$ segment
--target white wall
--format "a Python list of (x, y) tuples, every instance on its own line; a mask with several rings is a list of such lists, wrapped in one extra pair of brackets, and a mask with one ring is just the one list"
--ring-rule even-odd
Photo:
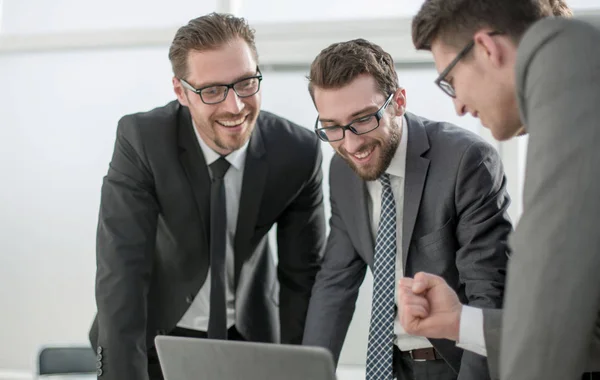
[[(35, 353), (42, 344), (87, 343), (87, 331), (94, 313), (95, 231), (101, 180), (106, 171), (112, 150), (117, 119), (124, 114), (149, 109), (172, 100), (167, 44), (144, 47), (37, 51), (2, 53), (2, 42), (0, 37), (0, 192), (0, 340), (0, 369), (31, 369)], [(4, 0), (0, 5), (0, 35), (63, 32), (77, 34), (81, 29), (113, 31), (123, 28), (166, 28), (175, 27), (198, 15), (223, 6), (223, 2), (182, 0), (168, 2), (132, 0), (89, 1), (69, 0)], [(365, 17), (356, 26), (377, 23), (376, 17), (409, 15), (416, 10), (416, 1), (338, 1), (268, 2), (264, 0), (237, 0), (238, 11), (252, 22), (342, 19)], [(265, 67), (262, 106), (311, 129), (316, 114), (306, 90), (305, 62), (299, 62), (299, 69), (280, 71)], [(451, 102), (432, 83), (436, 73), (432, 67), (420, 65), (399, 69), (400, 82), (407, 90), (409, 110), (430, 118), (448, 120), (490, 138), (474, 119), (455, 116)], [(362, 289), (342, 357), (342, 363), (362, 364), (365, 357), (370, 305), (371, 279), (369, 274)], [(499, 147), (510, 170), (509, 183), (514, 189), (513, 197), (519, 202), (524, 143)], [(332, 150), (324, 144), (326, 176)]]
[(200, 1), (184, 0), (155, 1), (139, 0), (89, 0), (85, 1), (69, 0), (4, 0), (4, 14), (1, 32), (9, 34), (28, 34), (66, 32), (76, 32), (84, 30), (111, 30), (117, 28), (130, 29), (152, 27), (168, 27), (182, 25), (196, 14), (202, 14), (215, 10), (218, 0), (204, 0)]
[[(11, 313), (2, 313), (0, 325), (0, 341), (15, 343), (0, 346), (0, 367), (27, 368), (32, 354), (41, 343), (84, 342), (93, 313), (94, 245), (100, 185), (112, 152), (116, 122), (121, 115), (162, 105), (171, 99), (170, 69), (162, 48), (150, 49), (39, 53), (25, 53), (0, 56), (0, 88), (12, 89), (1, 94), (4, 112), (0, 115), (0, 168), (4, 174), (4, 185), (0, 189), (2, 209), (1, 233), (4, 250), (0, 272), (4, 283), (12, 285), (2, 287), (1, 305)], [(274, 111), (308, 127), (313, 125), (316, 113), (306, 90), (305, 72), (267, 72), (263, 86), (264, 108)], [(433, 69), (400, 70), (401, 80), (407, 91), (411, 111), (425, 115), (428, 109), (436, 109), (433, 118), (453, 119), (451, 105), (427, 78), (433, 76)], [(369, 315), (371, 280), (369, 276), (359, 302), (358, 310), (344, 353), (343, 362), (360, 362), (364, 360), (365, 341)], [(332, 150), (324, 143), (326, 180)], [(462, 125), (478, 130), (476, 121), (464, 119)]]

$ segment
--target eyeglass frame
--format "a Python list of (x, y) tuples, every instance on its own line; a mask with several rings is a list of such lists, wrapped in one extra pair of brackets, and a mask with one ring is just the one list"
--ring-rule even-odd
[[(198, 88), (193, 87), (191, 84), (182, 78), (178, 78), (182, 85), (182, 86), (198, 95), (204, 104), (211, 105), (218, 104), (226, 100), (230, 89), (232, 89), (239, 98), (247, 98), (256, 95), (260, 90), (260, 85), (263, 78), (262, 73), (257, 65), (256, 70), (258, 74), (257, 75), (245, 77), (240, 79), (235, 82), (228, 84), (214, 84)], [(226, 87), (223, 99), (217, 102), (206, 102), (202, 96), (201, 92), (206, 89), (210, 88), (213, 87)], [(250, 79), (258, 79), (258, 86), (256, 91), (252, 94), (243, 96), (238, 93), (234, 86), (239, 83)]]
[[(466, 45), (439, 75), (434, 82), (444, 93), (453, 98), (456, 98), (456, 91), (453, 85), (446, 80), (446, 76), (451, 72), (461, 59), (465, 57), (475, 45), (475, 40), (473, 39)], [(489, 36), (501, 35), (505, 33), (496, 31), (488, 33)], [(447, 89), (451, 89), (451, 92)]]
[[(385, 102), (376, 112), (365, 115), (353, 120), (348, 124), (344, 126), (338, 126), (336, 125), (328, 127), (318, 127), (319, 123), (319, 115), (317, 118), (315, 125), (315, 133), (319, 139), (325, 142), (333, 142), (342, 141), (345, 137), (345, 131), (348, 130), (356, 135), (361, 135), (369, 133), (377, 129), (380, 125), (380, 121), (384, 114), (385, 110), (390, 103), (393, 98), (395, 93), (391, 93)], [(368, 131), (359, 133), (357, 130), (352, 127), (354, 123), (361, 119), (375, 116), (378, 125)], [(325, 140), (319, 133), (319, 131), (330, 130), (330, 129), (341, 128), (342, 130), (342, 136), (340, 139), (332, 140)]]

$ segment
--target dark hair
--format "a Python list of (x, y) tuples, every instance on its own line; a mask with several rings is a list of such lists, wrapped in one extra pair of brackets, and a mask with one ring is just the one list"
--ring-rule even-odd
[(379, 46), (363, 39), (357, 39), (349, 41), (336, 43), (322, 50), (311, 64), (309, 78), (309, 91), (314, 101), (314, 87), (326, 89), (339, 88), (348, 84), (362, 74), (369, 74), (373, 76), (377, 83), (379, 89), (384, 95), (388, 95), (398, 89), (398, 79), (393, 60), (390, 54), (386, 52)]
[(178, 29), (170, 48), (169, 53), (169, 57), (175, 77), (184, 78), (188, 75), (187, 59), (190, 51), (203, 51), (216, 49), (233, 40), (239, 38), (243, 39), (248, 45), (253, 53), (254, 57), (258, 62), (258, 56), (254, 39), (254, 30), (250, 28), (246, 20), (229, 14), (212, 13), (193, 19), (186, 25)]
[(430, 50), (432, 42), (439, 37), (443, 43), (460, 49), (469, 42), (477, 31), (482, 28), (487, 28), (504, 33), (509, 36), (517, 43), (528, 28), (535, 22), (547, 16), (569, 16), (573, 14), (563, 0), (426, 0), (412, 22), (412, 36), (414, 46), (419, 50)]

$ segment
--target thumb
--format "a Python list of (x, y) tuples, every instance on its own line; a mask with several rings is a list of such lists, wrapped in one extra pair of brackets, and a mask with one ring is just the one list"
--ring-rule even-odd
[(445, 283), (444, 279), (438, 276), (431, 274), (423, 272), (418, 272), (414, 277), (412, 287), (412, 291), (417, 294), (421, 294), (434, 287), (441, 284)]

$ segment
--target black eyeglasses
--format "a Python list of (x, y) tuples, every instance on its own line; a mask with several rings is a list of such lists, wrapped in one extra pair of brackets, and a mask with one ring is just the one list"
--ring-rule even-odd
[(342, 140), (345, 136), (345, 131), (349, 130), (356, 135), (366, 134), (378, 128), (380, 120), (383, 117), (384, 111), (393, 98), (394, 92), (388, 96), (388, 97), (385, 103), (374, 113), (360, 117), (345, 126), (320, 126), (321, 121), (317, 118), (315, 125), (315, 132), (320, 139), (326, 142), (333, 142)]
[(186, 81), (183, 79), (179, 78), (182, 85), (189, 90), (199, 95), (203, 103), (208, 104), (216, 104), (224, 101), (227, 97), (230, 88), (236, 93), (238, 97), (243, 98), (249, 97), (255, 95), (260, 89), (260, 84), (263, 78), (258, 66), (256, 70), (258, 74), (254, 76), (243, 78), (233, 83), (225, 84), (212, 85), (196, 89)]
[[(453, 85), (445, 78), (461, 59), (465, 57), (474, 46), (475, 42), (474, 40), (471, 40), (458, 54), (451, 62), (442, 72), (435, 81), (435, 83), (441, 90), (452, 98), (456, 98), (456, 93)], [(504, 34), (501, 32), (491, 32), (487, 35), (491, 36)]]

